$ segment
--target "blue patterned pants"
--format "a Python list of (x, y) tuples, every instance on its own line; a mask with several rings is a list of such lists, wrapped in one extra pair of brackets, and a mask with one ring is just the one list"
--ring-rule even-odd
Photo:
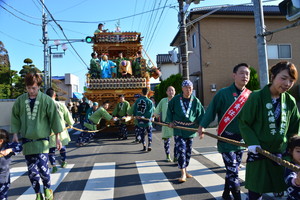
[(0, 185), (0, 199), (3, 200), (7, 200), (7, 195), (10, 185), (10, 178), (9, 176), (8, 182), (1, 184)]
[[(51, 148), (49, 150), (49, 155), (48, 153), (50, 163), (52, 164), (50, 165), (56, 165), (56, 158), (55, 153), (56, 147)], [(66, 147), (64, 146), (63, 145), (60, 151), (61, 160), (64, 161), (66, 160)]]
[[(95, 132), (81, 132), (77, 140), (77, 143), (86, 143), (90, 142), (91, 138), (92, 140), (95, 134)], [(83, 130), (88, 130), (88, 128), (84, 127)]]
[(239, 188), (240, 186), (240, 182), (238, 176), (239, 165), (241, 164), (242, 159), (243, 151), (237, 151), (235, 152), (230, 152), (222, 153), (222, 157), (225, 165), (226, 171), (225, 184), (228, 184), (230, 189)]
[(139, 131), (139, 127), (136, 125), (134, 126), (135, 130), (135, 137), (136, 141), (141, 141), (141, 137)]
[(146, 146), (145, 136), (148, 132), (148, 147), (150, 147), (152, 142), (152, 127), (150, 126), (148, 127), (138, 127), (139, 129), (139, 134), (141, 137), (141, 143), (144, 145), (142, 146)]
[(40, 185), (39, 181), (41, 177), (44, 187), (45, 188), (50, 188), (51, 184), (50, 179), (50, 174), (48, 166), (48, 154), (44, 153), (40, 153), (42, 154), (25, 155), (26, 162), (28, 169), (28, 175), (35, 193), (39, 193), (40, 191)]
[(119, 135), (120, 133), (119, 138), (126, 138), (128, 134), (127, 128), (126, 124), (120, 124), (119, 127), (119, 133), (120, 131)]
[(175, 146), (177, 153), (178, 167), (179, 169), (183, 169), (187, 167), (189, 164), (189, 160), (190, 162), (192, 148), (193, 138), (184, 138), (180, 136), (174, 136), (175, 138)]
[[(171, 138), (163, 138), (164, 142), (164, 146), (165, 152), (167, 155), (170, 154), (170, 144)], [(174, 146), (174, 157), (177, 158), (177, 149), (175, 145)], [(174, 139), (175, 141), (175, 138)]]

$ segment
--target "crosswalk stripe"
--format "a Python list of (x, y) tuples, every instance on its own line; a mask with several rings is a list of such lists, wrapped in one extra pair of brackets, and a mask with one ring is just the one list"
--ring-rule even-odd
[(27, 167), (15, 167), (11, 169), (10, 168), (11, 183), (13, 182), (21, 176), (27, 172)]
[(136, 164), (139, 174), (146, 198), (148, 200), (166, 199), (179, 200), (181, 199), (178, 195), (169, 181), (159, 166), (156, 161), (150, 160), (152, 161), (136, 161)]
[(106, 200), (113, 199), (114, 194), (115, 176), (115, 165), (114, 161), (109, 163), (95, 163), (92, 171), (87, 182), (81, 197), (80, 199), (83, 200), (95, 200), (93, 199), (102, 200)]
[[(189, 168), (188, 166), (188, 171), (193, 175), (197, 182), (198, 182), (213, 196), (217, 199), (222, 199), (222, 195), (224, 187), (224, 179), (202, 164), (196, 160), (192, 158), (191, 157)], [(246, 195), (242, 192), (242, 199), (246, 199)]]
[[(147, 200), (155, 200), (160, 199), (171, 200), (180, 200), (181, 198), (177, 193), (172, 184), (165, 175), (162, 167), (154, 160), (150, 160), (148, 161), (137, 161), (135, 162), (143, 190), (141, 193), (144, 194)], [(110, 200), (114, 199), (116, 172), (116, 162), (108, 162), (106, 163), (95, 163), (84, 188), (81, 194), (80, 200)], [(199, 161), (193, 158), (191, 158), (188, 170), (199, 184), (217, 200), (221, 199), (224, 187), (224, 178), (210, 169)], [(51, 180), (52, 184), (51, 188), (55, 191), (58, 187), (63, 182), (67, 175), (74, 166), (74, 164), (68, 164), (68, 168), (59, 168), (58, 172), (54, 174), (51, 174)], [(202, 155), (211, 162), (214, 163), (221, 168), (225, 168), (221, 154), (216, 151), (204, 152), (199, 152), (193, 148), (193, 153)], [(27, 167), (14, 167), (10, 169), (11, 175), (11, 182), (15, 181), (27, 171)], [(35, 199), (35, 194), (33, 188), (29, 186), (30, 183), (28, 179), (28, 189), (17, 199)], [(243, 180), (245, 180), (245, 166), (243, 166), (239, 172), (239, 177)], [(246, 200), (246, 194), (242, 193), (242, 199)], [(265, 194), (275, 199), (272, 194)]]
[[(70, 171), (73, 168), (74, 164), (67, 164), (69, 165), (65, 168), (62, 168), (57, 172), (55, 174), (51, 174), (51, 189), (54, 191), (67, 175)], [(18, 199), (18, 200), (22, 200), (35, 199), (36, 195), (32, 187), (31, 187), (23, 193)], [(41, 184), (42, 186), (42, 183)]]

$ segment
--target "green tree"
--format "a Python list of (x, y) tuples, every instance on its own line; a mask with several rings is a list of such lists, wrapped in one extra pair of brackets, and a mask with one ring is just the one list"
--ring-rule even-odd
[(166, 91), (169, 86), (173, 86), (175, 89), (177, 94), (182, 92), (181, 82), (182, 84), (183, 79), (181, 74), (177, 74), (175, 75), (171, 75), (170, 77), (163, 81), (161, 81), (161, 83), (155, 87), (155, 92), (154, 97), (156, 102), (159, 102), (162, 98), (167, 97)]
[(68, 99), (65, 97), (61, 95), (63, 95), (67, 94), (67, 92), (59, 87), (59, 85), (63, 82), (61, 81), (56, 79), (52, 79), (52, 87), (56, 93), (59, 101), (65, 101)]
[(260, 89), (260, 85), (257, 72), (253, 67), (250, 67), (250, 79), (246, 87), (250, 90), (252, 91)]
[(11, 94), (11, 75), (10, 64), (9, 59), (8, 52), (5, 48), (3, 43), (0, 40), (0, 98), (5, 99), (6, 99), (10, 98)]
[(22, 70), (20, 70), (19, 74), (24, 78), (26, 74), (31, 73), (41, 73), (41, 69), (40, 71), (37, 67), (36, 68), (34, 64), (32, 64), (33, 62), (30, 58), (26, 58), (26, 60), (25, 58), (23, 62), (27, 65), (23, 65), (22, 68)]

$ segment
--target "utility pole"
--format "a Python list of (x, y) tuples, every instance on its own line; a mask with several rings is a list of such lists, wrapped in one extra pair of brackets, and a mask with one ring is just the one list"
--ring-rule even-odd
[[(44, 51), (43, 49), (44, 55), (44, 91), (45, 93), (49, 86), (49, 80), (50, 80), (48, 76), (49, 76), (48, 71), (48, 39), (47, 22), (47, 14), (46, 14), (43, 6), (42, 18), (42, 32), (43, 30), (42, 42), (44, 46)], [(43, 4), (44, 5), (44, 1), (45, 0), (43, 0)]]
[(180, 46), (181, 62), (183, 73), (183, 80), (189, 80), (189, 69), (188, 60), (187, 41), (187, 36), (186, 25), (185, 14), (183, 9), (183, 5), (184, 1), (182, 0), (178, 0), (179, 6), (179, 16), (180, 34)]
[(256, 35), (258, 54), (259, 76), (260, 76), (260, 87), (262, 88), (269, 83), (268, 68), (267, 49), (265, 36), (264, 35), (264, 26), (265, 28), (264, 21), (264, 15), (261, 0), (252, 0), (254, 7), (254, 14), (256, 30)]

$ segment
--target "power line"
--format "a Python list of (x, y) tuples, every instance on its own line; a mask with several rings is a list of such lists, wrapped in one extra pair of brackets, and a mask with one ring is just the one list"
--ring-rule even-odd
[(54, 14), (57, 14), (65, 11), (73, 8), (77, 6), (82, 4), (83, 3), (87, 2), (87, 0), (84, 0), (68, 8), (66, 8), (60, 11), (55, 12)]
[(10, 11), (6, 9), (6, 8), (1, 5), (0, 6), (0, 7), (15, 17), (32, 25), (39, 26), (43, 26), (40, 24), (36, 24), (26, 20), (16, 15)]
[[(37, 9), (42, 15), (43, 12), (42, 11), (38, 6), (34, 0), (32, 0), (32, 1)], [(39, 3), (39, 1), (37, 0), (36, 1)]]
[(21, 14), (27, 17), (34, 19), (41, 20), (41, 18), (33, 17), (26, 14), (18, 10), (6, 3), (5, 2), (4, 0), (0, 0), (0, 1), (12, 9)]
[[(151, 12), (154, 12), (152, 11), (163, 9), (164, 7), (159, 7), (161, 8), (157, 8), (152, 10), (147, 11), (132, 15), (127, 16), (120, 18), (112, 19), (108, 20), (96, 21), (78, 21), (64, 20), (60, 20), (58, 19), (55, 21), (59, 22), (76, 23), (95, 23), (93, 24), (112, 22), (124, 19), (130, 18), (141, 15)], [(166, 7), (173, 7), (173, 5), (171, 4), (167, 6)]]
[[(160, 21), (159, 19), (161, 19), (162, 15), (163, 14), (165, 9), (163, 9), (158, 20), (152, 35), (149, 42), (148, 43), (148, 47), (145, 49), (148, 50), (148, 48), (149, 48), (155, 33), (157, 28)], [(166, 0), (165, 3), (164, 8), (166, 4), (167, 4), (168, 0)]]
[(153, 15), (156, 2), (156, 0), (155, 1), (153, 4), (153, 9), (151, 10), (153, 10), (149, 19), (148, 23), (146, 24), (148, 24), (147, 27), (147, 31), (144, 31), (144, 32), (146, 35), (146, 39), (145, 44), (147, 40), (148, 42), (148, 36), (150, 32), (150, 28), (151, 24), (149, 27), (149, 23), (150, 25), (152, 20)]
[[(135, 1), (134, 14), (135, 16), (137, 4), (137, 0)], [(131, 28), (132, 31), (133, 27), (135, 17), (133, 17)]]
[(15, 38), (10, 35), (5, 33), (0, 30), (0, 34), (1, 33), (6, 36), (12, 39), (25, 44), (38, 47), (43, 47), (40, 45), (36, 45), (31, 43), (25, 42), (21, 40)]
[[(138, 29), (140, 29), (140, 25), (142, 20), (142, 16), (141, 15), (138, 27)], [(144, 12), (146, 3), (146, 1), (143, 1), (144, 3), (142, 11)]]
[(69, 40), (65, 33), (64, 32), (63, 28), (60, 26), (54, 18), (53, 16), (46, 6), (43, 2), (42, 0), (40, 0), (40, 1), (43, 5), (47, 11), (53, 21), (59, 28), (63, 34), (65, 38), (68, 42), (68, 43), (72, 48), (77, 55), (80, 59), (85, 65), (88, 69), (89, 68), (88, 66), (76, 50), (72, 44)]

